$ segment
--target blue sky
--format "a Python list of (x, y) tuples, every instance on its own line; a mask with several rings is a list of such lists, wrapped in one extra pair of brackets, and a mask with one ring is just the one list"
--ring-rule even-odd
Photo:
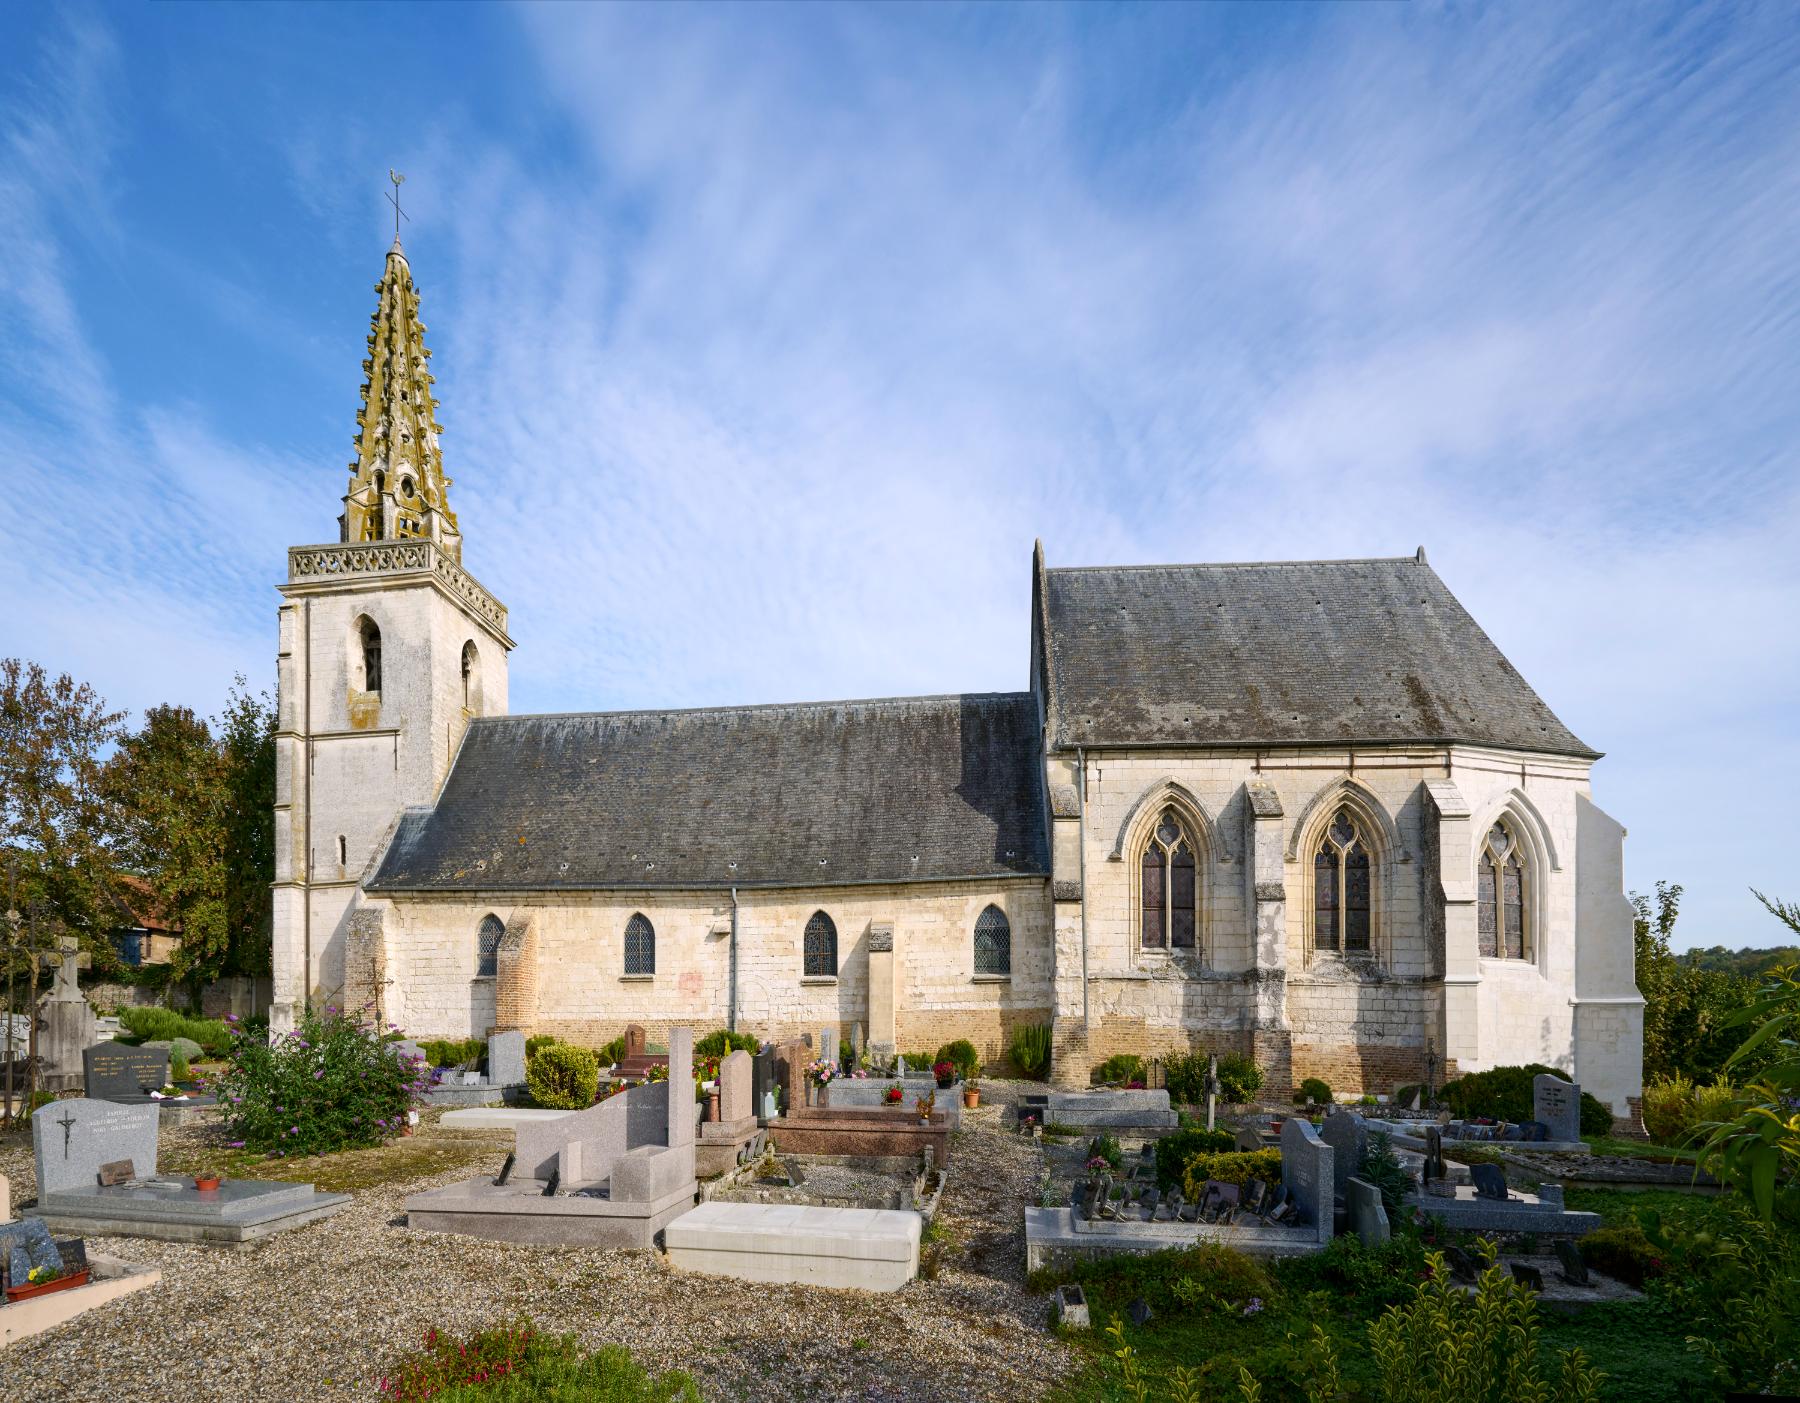
[(1576, 733), (1602, 751), (1595, 795), (1629, 827), (1628, 882), (1682, 881), (1689, 943), (1772, 943), (1780, 933), (1747, 888), (1800, 896), (1790, 796), (1800, 775), (1795, 699), (1800, 661), (1800, 14), (1790, 6), (911, 7), (63, 6), (0, 6), (0, 648), (94, 681), (115, 704), (217, 706), (235, 670), (268, 685), (285, 546), (334, 538), (369, 312), (391, 226), (385, 172), (400, 168), (469, 567), (513, 609), (513, 709), (560, 710), (1023, 688), (1031, 540), (1056, 564), (1397, 555), (1424, 543), (1437, 570)]

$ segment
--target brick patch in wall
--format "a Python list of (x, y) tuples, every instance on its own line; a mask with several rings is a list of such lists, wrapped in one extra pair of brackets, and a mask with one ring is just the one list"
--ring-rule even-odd
[[(1425, 1074), (1425, 1046), (1396, 1046), (1388, 1044), (1335, 1043), (1327, 1046), (1295, 1040), (1292, 1049), (1292, 1084), (1316, 1077), (1326, 1082), (1340, 1099), (1347, 1094), (1390, 1094), (1399, 1086), (1422, 1082)], [(1435, 1077), (1439, 1085), (1456, 1075), (1454, 1062), (1442, 1063)]]

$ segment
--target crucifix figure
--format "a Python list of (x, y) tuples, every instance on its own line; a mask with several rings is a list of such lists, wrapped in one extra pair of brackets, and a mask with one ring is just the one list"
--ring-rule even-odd
[(1434, 1101), (1433, 1088), (1437, 1059), (1434, 1044), (1428, 1041), (1427, 1045), (1425, 1063), (1425, 1080), (1423, 1090), (1423, 1100), (1425, 1105), (1429, 1106)]
[(65, 1159), (70, 1158), (70, 1143), (73, 1126), (78, 1123), (69, 1111), (65, 1108), (65, 1115), (55, 1123), (63, 1126), (65, 1139)]
[(410, 223), (410, 217), (404, 215), (399, 198), (399, 189), (405, 178), (390, 168), (389, 177), (394, 188), (392, 193), (386, 195), (395, 210), (395, 217), (396, 243), (399, 239), (401, 218), (406, 218)]
[(1215, 1130), (1217, 1098), (1221, 1089), (1218, 1074), (1218, 1058), (1216, 1054), (1210, 1054), (1205, 1082), (1205, 1090), (1207, 1101), (1207, 1130)]

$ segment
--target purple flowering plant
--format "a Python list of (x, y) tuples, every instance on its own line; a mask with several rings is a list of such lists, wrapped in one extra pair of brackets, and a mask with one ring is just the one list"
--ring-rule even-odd
[(309, 1011), (292, 1034), (266, 1041), (235, 1029), (227, 1069), (217, 1080), (222, 1104), (226, 1106), (228, 1135), (254, 1153), (305, 1156), (376, 1145), (392, 1138), (407, 1121), (407, 1112), (421, 1103), (430, 1084), (429, 1069), (399, 1053), (374, 1022), (333, 1008)]

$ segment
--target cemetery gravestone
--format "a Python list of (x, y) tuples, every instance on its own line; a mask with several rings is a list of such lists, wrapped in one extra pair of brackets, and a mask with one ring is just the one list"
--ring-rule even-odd
[(1500, 1202), (1508, 1201), (1510, 1197), (1504, 1173), (1499, 1166), (1479, 1163), (1470, 1166), (1471, 1179), (1475, 1187), (1477, 1197), (1484, 1200)]
[(1294, 1201), (1303, 1220), (1317, 1227), (1320, 1242), (1328, 1241), (1334, 1229), (1334, 1207), (1331, 1188), (1335, 1180), (1333, 1147), (1321, 1139), (1311, 1123), (1296, 1117), (1283, 1122), (1281, 1137), (1283, 1187)]
[(1378, 1187), (1359, 1178), (1353, 1177), (1347, 1181), (1346, 1194), (1349, 1228), (1358, 1235), (1364, 1246), (1374, 1246), (1389, 1240), (1391, 1231), (1390, 1222)]
[(836, 1025), (822, 1025), (819, 1031), (816, 1052), (817, 1060), (836, 1066), (839, 1060), (839, 1045)]
[(1580, 1249), (1574, 1242), (1560, 1238), (1556, 1240), (1555, 1247), (1564, 1279), (1571, 1284), (1584, 1287), (1590, 1284), (1588, 1272)]
[(624, 1036), (624, 1059), (628, 1060), (646, 1055), (646, 1030), (640, 1025), (634, 1023), (627, 1026)]
[(1516, 1282), (1534, 1291), (1541, 1293), (1545, 1289), (1541, 1273), (1536, 1267), (1518, 1262), (1514, 1262), (1510, 1264), (1512, 1274)]
[(84, 1099), (63, 1100), (44, 1107), (32, 1118), (34, 1154), (40, 1203), (47, 1194), (97, 1189), (101, 1166), (129, 1159), (138, 1178), (153, 1177), (156, 1171), (158, 1108), (152, 1103), (134, 1106)]
[(96, 1044), (84, 1049), (82, 1054), (85, 1095), (92, 1100), (143, 1102), (151, 1090), (159, 1091), (167, 1084), (170, 1058), (167, 1049), (130, 1047), (116, 1042)]
[(524, 1084), (526, 1077), (526, 1036), (521, 1030), (497, 1032), (490, 1037), (487, 1050), (488, 1078), (491, 1085), (499, 1087), (510, 1087)]
[(1464, 1249), (1455, 1245), (1448, 1245), (1444, 1252), (1445, 1259), (1451, 1270), (1453, 1279), (1462, 1284), (1474, 1284), (1479, 1280), (1480, 1270), (1476, 1260)]
[(1561, 1142), (1578, 1142), (1580, 1138), (1580, 1086), (1546, 1074), (1538, 1074), (1533, 1082), (1534, 1119), (1547, 1125), (1549, 1140)]
[(766, 1117), (767, 1112), (765, 1108), (768, 1096), (776, 1084), (776, 1050), (773, 1044), (764, 1044), (752, 1059), (751, 1083), (753, 1104), (756, 1114)]
[(1336, 1107), (1326, 1117), (1319, 1133), (1322, 1140), (1333, 1147), (1333, 1196), (1344, 1197), (1349, 1178), (1360, 1173), (1367, 1152), (1369, 1137), (1368, 1125), (1360, 1114)]

